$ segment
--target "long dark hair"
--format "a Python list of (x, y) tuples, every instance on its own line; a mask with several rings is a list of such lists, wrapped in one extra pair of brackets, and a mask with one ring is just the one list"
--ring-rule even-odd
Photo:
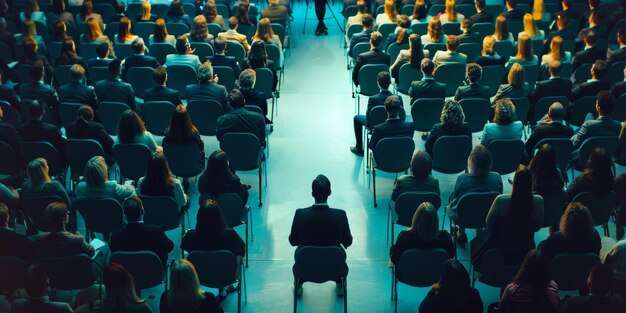
[(56, 63), (69, 63), (70, 59), (78, 57), (75, 48), (74, 41), (70, 38), (65, 38), (67, 39), (64, 39), (61, 45), (61, 51)]
[(179, 0), (173, 0), (169, 8), (168, 16), (182, 16), (185, 14), (184, 7), (181, 1)]
[(543, 291), (550, 280), (548, 264), (548, 259), (539, 249), (533, 249), (528, 252), (517, 274), (513, 279), (513, 283), (520, 285), (531, 285), (538, 291)]
[(449, 259), (443, 266), (440, 279), (433, 287), (440, 295), (447, 295), (453, 297), (466, 297), (471, 289), (470, 280), (468, 272), (462, 264), (457, 259)]
[(135, 112), (129, 109), (123, 112), (118, 123), (117, 131), (119, 143), (126, 144), (133, 143), (136, 137), (144, 133), (146, 130), (144, 123), (140, 116)]
[(251, 24), (251, 22), (249, 16), (249, 10), (250, 6), (249, 3), (240, 3), (238, 7), (237, 13), (238, 23), (243, 24)]
[(61, 15), (65, 12), (65, 5), (64, 0), (53, 0), (53, 13), (60, 16)]
[(556, 157), (556, 153), (553, 147), (548, 144), (542, 145), (533, 158), (530, 163), (529, 168), (533, 175), (533, 192), (552, 191), (563, 189), (564, 183), (561, 174), (557, 166)]
[(165, 21), (163, 18), (158, 18), (155, 22), (154, 27), (154, 31), (153, 38), (154, 42), (164, 42), (168, 34)]
[(171, 173), (167, 160), (162, 152), (155, 152), (148, 161), (144, 180), (142, 181), (140, 193), (144, 195), (153, 196), (167, 196), (172, 195), (173, 186), (174, 180)]
[(134, 281), (132, 275), (121, 265), (112, 262), (107, 266), (104, 267), (103, 275), (102, 277), (106, 292), (103, 302), (108, 304), (112, 309), (112, 311), (117, 311), (121, 312), (126, 310), (129, 305), (139, 303), (145, 303), (145, 300), (139, 298), (136, 292)]
[(52, 41), (62, 42), (63, 41), (68, 38), (70, 38), (67, 34), (66, 30), (66, 26), (64, 22), (61, 20), (59, 20), (54, 23), (53, 28), (53, 36)]
[(90, 15), (94, 13), (93, 10), (93, 5), (92, 0), (85, 0), (83, 3), (81, 10), (80, 17), (84, 20)]
[(214, 200), (210, 199), (205, 199), (201, 204), (198, 210), (196, 227), (195, 229), (196, 233), (201, 234), (204, 238), (209, 237), (217, 236), (227, 228), (225, 220), (218, 203)]
[(533, 206), (532, 181), (533, 177), (531, 171), (526, 166), (520, 165), (515, 174), (511, 194), (511, 215), (515, 217), (526, 219), (530, 219), (533, 211)]
[(585, 170), (582, 175), (592, 181), (596, 189), (607, 193), (613, 189), (614, 176), (612, 170), (612, 162), (611, 155), (603, 148), (596, 148), (589, 158), (587, 164), (588, 166)]
[(248, 57), (248, 61), (251, 68), (262, 68), (267, 66), (268, 60), (267, 52), (265, 47), (265, 43), (262, 41), (254, 41), (251, 46), (250, 51)]
[(209, 156), (206, 172), (204, 173), (205, 179), (205, 183), (202, 187), (203, 191), (212, 192), (219, 191), (219, 188), (227, 186), (238, 180), (237, 176), (234, 175), (229, 166), (227, 154), (221, 150), (216, 150)]
[(179, 104), (173, 112), (171, 118), (170, 124), (168, 130), (167, 140), (172, 143), (179, 144), (193, 143), (193, 142), (197, 141), (198, 133), (197, 129), (192, 123), (192, 121), (186, 107), (181, 104)]
[(424, 56), (423, 51), (421, 37), (417, 34), (412, 34), (409, 36), (410, 54), (409, 62), (411, 67), (419, 69), (420, 68), (420, 64)]

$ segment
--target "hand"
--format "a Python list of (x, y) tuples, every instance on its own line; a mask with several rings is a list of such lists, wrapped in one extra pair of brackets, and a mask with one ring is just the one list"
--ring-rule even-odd
[(219, 78), (216, 73), (215, 75), (214, 73), (213, 78), (213, 83), (218, 83), (219, 79)]

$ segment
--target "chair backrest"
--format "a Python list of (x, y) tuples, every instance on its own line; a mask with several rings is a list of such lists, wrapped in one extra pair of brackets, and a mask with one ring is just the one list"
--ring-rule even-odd
[(145, 175), (147, 164), (152, 154), (149, 148), (142, 144), (116, 144), (113, 148), (113, 154), (123, 177), (132, 180), (136, 182)]
[(433, 168), (434, 170), (442, 173), (451, 174), (462, 172), (467, 170), (467, 159), (472, 149), (472, 138), (462, 135), (458, 136), (442, 136), (435, 141), (433, 148)]
[(64, 257), (57, 257), (41, 258), (36, 262), (43, 266), (48, 277), (51, 288), (57, 290), (79, 290), (89, 287), (94, 283), (95, 279), (92, 269), (92, 260), (85, 254), (78, 254)]
[(395, 61), (398, 55), (402, 49), (409, 49), (409, 44), (407, 43), (399, 44), (396, 42), (392, 42), (389, 46), (386, 51), (390, 56), (390, 60), (394, 60)]
[(294, 276), (300, 283), (307, 282), (322, 283), (329, 281), (347, 277), (348, 271), (348, 267), (346, 263), (346, 255), (344, 249), (339, 246), (300, 246), (295, 253), (295, 263), (293, 267)]
[(107, 234), (122, 228), (124, 224), (123, 219), (123, 210), (121, 205), (117, 200), (110, 198), (101, 198), (99, 199), (81, 199), (75, 202), (74, 206), (79, 213), (83, 216), (85, 223), (87, 229), (93, 232)]
[(256, 78), (257, 76), (256, 82), (254, 86), (254, 89), (261, 91), (265, 94), (266, 98), (272, 98), (272, 91), (274, 83), (274, 76), (271, 70), (267, 68), (258, 68), (254, 71), (256, 71)]
[(151, 10), (152, 14), (154, 14), (159, 18), (164, 18), (166, 17), (169, 10), (169, 5), (164, 3), (153, 3), (152, 6)]
[(609, 82), (613, 84), (620, 82), (624, 80), (624, 67), (626, 66), (626, 62), (614, 62), (614, 63), (610, 65), (603, 79), (604, 80)]
[(465, 122), (469, 124), (471, 131), (474, 132), (482, 131), (484, 128), (484, 126), (487, 122), (491, 113), (491, 104), (488, 99), (480, 98), (467, 98), (459, 100), (459, 102), (464, 111), (465, 117)]
[(167, 87), (177, 90), (181, 96), (181, 97), (185, 97), (185, 89), (187, 85), (193, 84), (197, 84), (197, 76), (196, 69), (188, 65), (178, 65), (174, 64), (167, 67), (168, 78), (167, 83)]
[(579, 158), (577, 163), (575, 167), (583, 169), (587, 167), (587, 161), (596, 148), (601, 147), (605, 149), (609, 153), (612, 155), (616, 149), (618, 145), (618, 138), (613, 136), (595, 136), (587, 139), (580, 145), (579, 152)]
[(490, 97), (496, 94), (498, 90), (506, 71), (505, 67), (498, 65), (494, 65), (492, 66), (488, 66), (482, 67), (482, 74), (478, 84), (484, 85), (489, 87), (490, 93)]
[(481, 55), (482, 46), (480, 44), (476, 43), (463, 43), (458, 47), (457, 52), (465, 54), (467, 58), (468, 63), (474, 62), (477, 57)]
[(180, 221), (180, 209), (174, 198), (169, 196), (149, 196), (141, 195), (140, 197), (142, 201), (145, 212), (144, 221), (147, 224), (151, 224), (160, 226), (165, 231), (176, 229), (180, 226), (179, 219)]
[(115, 14), (115, 9), (111, 4), (107, 3), (103, 3), (99, 2), (101, 3), (95, 3), (93, 6), (94, 11), (102, 16), (103, 21), (108, 21), (110, 17), (114, 16)]
[(458, 22), (447, 22), (442, 25), (442, 27), (444, 34), (449, 35), (459, 35), (463, 32), (462, 31), (460, 27), (460, 23)]
[(255, 112), (259, 114), (264, 115), (262, 110), (259, 106), (253, 105), (247, 105), (243, 106), (249, 111)]
[(369, 114), (368, 119), (368, 123), (367, 128), (371, 130), (372, 129), (377, 125), (378, 125), (385, 122), (388, 116), (387, 112), (385, 111), (384, 106), (380, 105), (373, 108), (372, 108)]
[(432, 5), (431, 5), (428, 11), (428, 16), (437, 16), (437, 15), (445, 10), (445, 6), (442, 4), (434, 4)]
[(50, 55), (50, 59), (52, 62), (56, 62), (56, 61), (60, 55), (61, 49), (61, 42), (48, 42), (47, 45), (48, 54)]
[[(176, 54), (177, 52), (175, 46), (169, 43), (165, 42), (161, 43), (152, 43), (150, 46), (150, 50), (149, 52), (151, 56), (155, 57), (160, 64), (164, 64), (166, 62), (166, 58), (168, 54)], [(168, 29), (169, 27), (171, 25), (168, 25)]]
[(208, 23), (207, 26), (209, 33), (210, 34), (217, 38), (218, 34), (223, 31), (220, 25), (215, 23)]
[(524, 69), (525, 73), (526, 81), (529, 85), (533, 89), (538, 78), (539, 72), (539, 66), (535, 64), (527, 64), (522, 66)]
[(283, 67), (283, 65), (281, 62), (281, 51), (279, 47), (275, 44), (266, 44), (266, 49), (268, 57), (269, 60), (273, 61), (275, 67), (279, 69)]
[(616, 104), (611, 115), (612, 118), (619, 121), (623, 121), (626, 120), (626, 94), (621, 94), (617, 99), (615, 103)]
[(165, 143), (163, 146), (163, 151), (171, 170), (174, 175), (185, 178), (193, 177), (199, 174), (204, 167), (204, 161), (201, 156), (200, 146), (196, 143), (182, 144), (171, 144)]
[(423, 46), (424, 50), (429, 52), (429, 55), (431, 59), (433, 58), (437, 51), (446, 51), (447, 49), (447, 47), (445, 43), (428, 43)]
[(49, 173), (52, 175), (61, 175), (63, 170), (60, 164), (60, 157), (59, 153), (56, 149), (50, 142), (44, 141), (20, 141), (20, 150), (22, 158), (24, 164), (28, 164), (33, 160), (37, 158), (44, 158), (47, 162), (49, 169)]
[(432, 129), (433, 125), (440, 122), (440, 116), (444, 106), (444, 100), (437, 98), (422, 98), (415, 100), (411, 107), (411, 113), (414, 125), (416, 131), (426, 132)]
[(587, 281), (588, 275), (592, 267), (601, 262), (597, 254), (590, 253), (586, 254), (577, 254), (563, 253), (553, 257), (549, 265), (549, 270), (551, 278), (558, 284), (559, 290), (569, 291), (574, 290), (582, 290), (587, 288)]
[(513, 45), (510, 41), (506, 40), (502, 40), (500, 41), (496, 41), (495, 44), (494, 48), (498, 55), (502, 56), (504, 58), (508, 58), (512, 55), (513, 51)]
[(591, 214), (593, 218), (595, 225), (602, 225), (608, 223), (611, 212), (615, 204), (616, 200), (616, 195), (614, 191), (610, 191), (607, 195), (601, 195), (597, 193), (593, 192), (583, 192), (578, 194), (573, 198), (572, 202), (579, 202), (583, 204), (587, 207)]
[(457, 4), (455, 7), (455, 11), (459, 13), (464, 15), (465, 17), (469, 17), (477, 13), (476, 9), (474, 4)]
[(502, 255), (501, 251), (495, 248), (490, 248), (480, 257), (479, 261), (480, 267), (485, 269), (478, 278), (480, 282), (490, 286), (504, 288), (510, 283), (517, 272), (519, 266), (513, 266), (507, 265)]
[(437, 210), (441, 205), (441, 200), (439, 194), (432, 192), (405, 192), (400, 194), (395, 202), (394, 210), (397, 215), (397, 219), (395, 223), (402, 226), (409, 227), (411, 226), (413, 217), (419, 205), (425, 202), (430, 202)]
[(352, 34), (353, 36), (354, 34), (362, 31), (363, 29), (363, 25), (361, 24), (350, 24), (346, 30), (347, 38), (352, 38)]
[(69, 164), (72, 174), (79, 176), (83, 175), (87, 161), (95, 156), (104, 156), (104, 152), (102, 147), (98, 141), (90, 139), (68, 139), (66, 143), (66, 152), (69, 160)]
[(189, 28), (186, 24), (182, 23), (168, 23), (167, 26), (168, 33), (176, 37), (178, 37), (189, 32)]
[(12, 107), (8, 102), (0, 100), (0, 108), (3, 112), (3, 121), (17, 127), (18, 126), (22, 123), (22, 117), (19, 112)]
[(546, 227), (558, 225), (565, 209), (567, 204), (567, 196), (564, 190), (559, 190), (548, 194), (542, 194), (544, 202), (544, 219), (542, 227)]
[(524, 143), (520, 140), (494, 140), (486, 147), (491, 151), (493, 162), (492, 167), (492, 171), (496, 172), (502, 175), (515, 172), (519, 165), (525, 152)]
[(122, 43), (116, 42), (114, 45), (114, 49), (116, 57), (119, 59), (125, 59), (125, 58), (134, 54), (131, 44), (127, 43)]
[(150, 35), (154, 32), (154, 28), (155, 22), (146, 21), (144, 22), (140, 22), (136, 23), (133, 25), (133, 29), (134, 33), (143, 39), (145, 43), (149, 42)]
[(152, 251), (142, 250), (140, 251), (115, 251), (110, 257), (110, 262), (114, 262), (123, 266), (133, 277), (136, 288), (141, 289), (150, 288), (162, 284), (165, 273), (160, 258)]
[(420, 69), (412, 67), (410, 63), (405, 63), (400, 67), (398, 75), (398, 81), (397, 88), (398, 92), (403, 94), (407, 94), (412, 82), (421, 79), (423, 75)]
[(412, 23), (411, 28), (412, 32), (418, 34), (427, 34), (428, 22), (418, 22), (413, 24)]
[(493, 23), (475, 23), (471, 25), (470, 31), (475, 32), (479, 34), (483, 37), (491, 35), (495, 33), (495, 27)]
[(91, 67), (89, 70), (90, 75), (89, 80), (90, 80), (92, 85), (95, 85), (96, 82), (107, 79), (111, 76), (108, 70), (108, 67)]
[[(50, 194), (41, 194), (43, 195), (23, 196), (20, 200), (22, 208), (26, 214), (34, 224), (37, 230), (46, 232), (51, 230), (44, 216), (45, 208), (51, 203), (56, 202), (60, 202), (64, 203), (65, 201), (58, 196)], [(65, 203), (69, 206), (71, 203)]]
[[(25, 96), (20, 99), (20, 110), (22, 114), (23, 119), (26, 121), (30, 121), (31, 119), (30, 112), (28, 107), (32, 102), (32, 101), (36, 99), (25, 98), (27, 97)], [(56, 124), (52, 117), (52, 110), (48, 109), (47, 108), (44, 112), (43, 121), (46, 122)], [(44, 99), (40, 99), (39, 98), (40, 102), (45, 102), (45, 100)]]
[(348, 18), (356, 15), (358, 11), (357, 6), (352, 4), (345, 7), (342, 14), (345, 20), (349, 19)]
[(54, 69), (54, 77), (55, 85), (58, 86), (64, 85), (70, 82), (71, 82), (70, 74), (69, 70), (72, 65), (56, 65)]
[(117, 129), (118, 123), (123, 112), (130, 109), (130, 108), (127, 104), (119, 102), (105, 102), (100, 103), (98, 107), (98, 112), (101, 121), (106, 131), (111, 135), (117, 135)]
[(458, 88), (458, 87), (463, 85), (464, 80), (465, 76), (465, 65), (458, 63), (446, 63), (437, 67), (437, 68), (434, 74), (434, 77), (436, 81), (446, 84), (446, 96), (453, 96)]
[(28, 265), (22, 260), (16, 257), (8, 256), (0, 256), (0, 288), (3, 288), (5, 290), (14, 290), (18, 288), (22, 288), (26, 286), (26, 270)]
[(132, 2), (128, 4), (125, 11), (126, 12), (125, 15), (131, 17), (129, 18), (134, 19), (136, 16), (141, 15), (142, 11), (142, 4), (137, 2), (133, 3)]
[(258, 138), (253, 133), (228, 133), (223, 135), (220, 141), (220, 149), (226, 152), (229, 158), (230, 165), (232, 169), (243, 171), (258, 169), (263, 159), (263, 148)]
[(198, 276), (201, 285), (212, 288), (222, 288), (234, 283), (239, 279), (238, 274), (238, 270), (240, 266), (239, 262), (234, 254), (227, 250), (218, 250), (214, 251), (191, 251), (187, 257), (187, 260), (193, 264), (196, 269)]
[(378, 27), (378, 31), (381, 33), (383, 42), (386, 42), (387, 38), (389, 34), (394, 32), (397, 26), (398, 25), (394, 22), (395, 23), (384, 23), (379, 25)]
[(0, 174), (13, 174), (17, 172), (19, 168), (17, 161), (16, 155), (14, 149), (7, 143), (3, 141), (0, 141), (0, 155), (2, 155), (2, 158), (0, 158)]
[(280, 42), (284, 45), (286, 45), (285, 40), (286, 35), (285, 28), (282, 24), (278, 23), (271, 23), (271, 26), (273, 31), (279, 38)]
[(508, 31), (515, 36), (524, 30), (523, 27), (523, 22), (519, 20), (507, 20), (506, 22)]
[(193, 123), (197, 128), (201, 135), (210, 136), (216, 134), (217, 122), (217, 118), (223, 114), (223, 109), (221, 104), (214, 100), (193, 100), (188, 102), (187, 108)]
[(386, 137), (379, 141), (374, 148), (373, 155), (376, 169), (378, 169), (386, 172), (397, 173), (406, 171), (410, 166), (411, 159), (415, 148), (415, 144), (412, 137)]
[(575, 101), (575, 105), (572, 108), (569, 119), (569, 123), (577, 126), (581, 126), (584, 122), (587, 114), (592, 114), (595, 118), (597, 117), (596, 102), (597, 96), (585, 96)]
[(0, 43), (0, 60), (1, 60), (8, 64), (9, 63), (13, 62), (13, 56), (11, 48), (10, 48), (4, 43)]
[(383, 64), (367, 64), (360, 68), (358, 75), (359, 82), (360, 88), (360, 94), (367, 96), (371, 96), (376, 94), (381, 90), (377, 83), (377, 76), (379, 72), (384, 71), (388, 71), (388, 66)]
[(152, 77), (154, 70), (150, 67), (132, 67), (127, 70), (126, 75), (126, 79), (128, 83), (130, 83), (136, 96), (142, 98), (144, 97), (144, 93), (146, 89), (154, 87), (156, 85)]
[(566, 97), (562, 96), (556, 96), (552, 97), (544, 97), (539, 99), (534, 105), (534, 113), (533, 122), (535, 123), (547, 114), (550, 106), (555, 102), (561, 103), (566, 111), (569, 107), (569, 101)]
[(367, 42), (360, 42), (362, 43), (357, 43), (353, 48), (352, 52), (351, 57), (356, 60), (358, 56), (359, 55), (370, 50), (370, 44)]
[(544, 46), (544, 39), (539, 37), (535, 38), (531, 38), (531, 42), (533, 49), (534, 54), (538, 56), (540, 59), (543, 54)]
[(586, 81), (591, 78), (591, 74), (590, 71), (593, 64), (591, 63), (584, 63), (579, 66), (574, 72), (574, 84), (578, 84)]
[(200, 61), (204, 61), (205, 60), (209, 57), (214, 55), (214, 51), (212, 45), (207, 42), (190, 42), (190, 46), (194, 50), (193, 54), (197, 55), (199, 57)]
[(141, 114), (145, 123), (147, 130), (154, 134), (161, 136), (164, 135), (166, 130), (169, 126), (172, 114), (175, 109), (174, 105), (168, 101), (151, 101), (145, 103), (141, 108)]
[(400, 10), (400, 14), (404, 14), (408, 16), (412, 16), (413, 15), (414, 7), (416, 7), (412, 4), (404, 4)]
[(228, 56), (233, 56), (238, 62), (242, 63), (246, 56), (246, 52), (244, 47), (243, 46), (243, 45), (238, 42), (228, 42), (228, 49), (227, 49), (225, 54)]
[(471, 192), (462, 196), (457, 204), (458, 220), (457, 225), (465, 228), (476, 229), (486, 227), (485, 222), (487, 214), (494, 200), (499, 194), (498, 192)]
[(215, 199), (218, 203), (223, 215), (227, 225), (230, 227), (234, 227), (242, 224), (247, 221), (247, 217), (245, 205), (240, 197), (235, 193), (221, 193), (216, 195)]
[(83, 104), (77, 103), (73, 103), (63, 102), (59, 104), (59, 109), (58, 109), (62, 124), (65, 126), (76, 120), (78, 111), (82, 105)]
[(238, 24), (237, 32), (241, 34), (242, 34), (246, 35), (246, 39), (248, 42), (250, 44), (254, 35), (256, 31), (256, 27), (254, 25), (244, 24)]
[(513, 103), (515, 107), (516, 114), (517, 120), (521, 121), (524, 125), (526, 125), (528, 121), (528, 113), (530, 109), (531, 105), (530, 100), (526, 97), (521, 97), (517, 98), (510, 98), (510, 99)]
[(540, 141), (535, 145), (534, 150), (540, 148), (544, 144), (549, 144), (554, 150), (556, 154), (556, 158), (557, 164), (563, 173), (565, 173), (569, 161), (571, 157), (571, 154), (574, 149), (572, 141), (568, 138), (545, 138)]
[(442, 268), (450, 257), (446, 251), (440, 248), (438, 249), (410, 249), (403, 252), (395, 268), (395, 276), (398, 281), (414, 287), (426, 287), (431, 286), (439, 280)]
[(215, 74), (219, 77), (218, 84), (222, 85), (226, 88), (228, 92), (235, 88), (235, 83), (237, 79), (234, 72), (232, 68), (228, 66), (213, 66), (214, 74)]

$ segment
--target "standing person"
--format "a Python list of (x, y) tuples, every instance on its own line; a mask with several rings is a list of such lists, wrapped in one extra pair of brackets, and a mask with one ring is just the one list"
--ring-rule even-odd
[(419, 306), (419, 313), (452, 313), (456, 312), (473, 313), (478, 313), (483, 312), (484, 308), (479, 293), (477, 289), (471, 287), (469, 274), (462, 264), (455, 259), (451, 258), (443, 266), (440, 280), (432, 286), (426, 297)]
[(318, 24), (315, 31), (315, 36), (319, 36), (323, 34), (328, 36), (328, 29), (324, 22), (324, 18), (326, 13), (326, 6), (327, 0), (315, 0), (315, 10), (316, 16), (318, 20)]

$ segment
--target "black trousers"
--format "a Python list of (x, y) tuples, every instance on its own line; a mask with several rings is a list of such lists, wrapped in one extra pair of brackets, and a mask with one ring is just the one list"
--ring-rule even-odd
[(318, 21), (318, 28), (322, 26), (326, 26), (324, 24), (324, 18), (326, 11), (326, 1), (328, 0), (314, 0), (315, 4), (315, 11)]

